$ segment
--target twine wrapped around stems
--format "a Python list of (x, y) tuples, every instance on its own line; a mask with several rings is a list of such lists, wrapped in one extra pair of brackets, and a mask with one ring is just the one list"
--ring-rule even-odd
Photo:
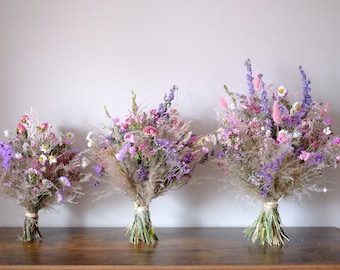
[(250, 240), (254, 243), (258, 241), (262, 246), (266, 243), (271, 246), (273, 245), (278, 246), (284, 245), (285, 241), (289, 241), (289, 238), (284, 231), (282, 227), (281, 220), (278, 210), (279, 201), (268, 201), (264, 203), (263, 208), (260, 214), (255, 221), (252, 226), (249, 227), (244, 230), (245, 236), (246, 239)]
[(133, 244), (138, 244), (142, 242), (146, 243), (147, 244), (153, 244), (157, 242), (158, 238), (152, 226), (151, 220), (150, 217), (149, 206), (139, 200), (137, 200), (136, 202), (135, 200), (134, 216), (134, 220), (132, 224), (128, 227), (127, 231), (130, 232), (130, 238), (129, 242)]
[(43, 239), (39, 230), (38, 223), (39, 218), (38, 213), (32, 212), (27, 211), (25, 214), (25, 218), (24, 222), (23, 231), (22, 237), (20, 239), (25, 242), (29, 242), (33, 241), (38, 238)]

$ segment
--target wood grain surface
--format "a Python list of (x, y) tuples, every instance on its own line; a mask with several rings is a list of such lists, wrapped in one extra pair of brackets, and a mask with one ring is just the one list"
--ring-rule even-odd
[(0, 269), (95, 269), (99, 270), (110, 269), (295, 269), (340, 269), (340, 229), (328, 227), (318, 228), (285, 228), (291, 239), (285, 246), (279, 247), (259, 246), (243, 238), (242, 228), (155, 228), (160, 241), (154, 246), (129, 244), (124, 228), (40, 228), (44, 240), (31, 243), (24, 243), (18, 240), (17, 236), (21, 234), (21, 228), (0, 228)]

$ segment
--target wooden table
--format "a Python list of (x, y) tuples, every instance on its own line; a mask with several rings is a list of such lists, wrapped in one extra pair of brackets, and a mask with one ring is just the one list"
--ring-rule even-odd
[(159, 241), (155, 246), (142, 245), (136, 246), (128, 243), (128, 239), (123, 228), (40, 228), (44, 240), (31, 243), (24, 243), (17, 240), (17, 235), (21, 233), (21, 228), (0, 228), (0, 269), (94, 269), (98, 270), (117, 269), (270, 269), (340, 269), (340, 230), (332, 227), (314, 228), (285, 228), (291, 239), (284, 247), (272, 247), (255, 245), (243, 238), (242, 228), (155, 228)]

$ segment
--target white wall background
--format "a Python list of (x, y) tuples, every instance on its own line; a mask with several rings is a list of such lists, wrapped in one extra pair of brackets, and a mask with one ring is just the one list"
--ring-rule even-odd
[[(186, 119), (194, 119), (193, 128), (198, 135), (216, 129), (215, 111), (218, 107), (217, 97), (223, 93), (220, 87), (224, 84), (237, 91), (247, 91), (244, 62), (248, 58), (252, 59), (254, 71), (261, 71), (266, 81), (281, 84), (297, 91), (301, 90), (298, 66), (302, 64), (312, 83), (312, 97), (319, 101), (331, 101), (332, 106), (329, 113), (335, 120), (335, 133), (340, 133), (340, 31), (340, 1), (334, 0), (171, 0), (119, 0), (31, 0), (27, 1), (11, 0), (0, 0), (0, 130), (14, 129), (19, 118), (32, 107), (37, 110), (42, 120), (51, 122), (56, 128), (73, 131), (77, 134), (79, 145), (85, 146), (85, 136), (88, 131), (86, 122), (99, 127), (105, 120), (102, 106), (106, 104), (111, 113), (123, 117), (130, 107), (131, 88), (137, 93), (138, 101), (150, 107), (157, 106), (165, 93), (175, 84), (180, 88), (176, 99), (179, 110)], [(220, 190), (225, 184), (217, 179), (223, 177), (201, 165), (194, 173), (196, 181), (192, 184), (154, 200), (151, 205), (151, 217), (155, 227), (229, 227), (250, 225), (261, 209), (260, 203), (249, 209), (247, 200), (236, 200), (234, 194)], [(77, 205), (68, 205), (57, 207), (57, 211), (40, 211), (39, 226), (105, 226), (114, 227), (127, 226), (132, 222), (133, 203), (123, 195), (118, 195), (92, 203), (93, 196), (83, 197)], [(293, 198), (282, 201), (280, 207), (283, 223), (287, 226), (340, 226), (340, 186), (330, 184), (331, 193), (313, 194), (299, 205)], [(22, 226), (24, 209), (5, 198), (0, 198), (0, 226)], [(327, 172), (328, 179), (335, 182), (339, 180), (339, 169)]]

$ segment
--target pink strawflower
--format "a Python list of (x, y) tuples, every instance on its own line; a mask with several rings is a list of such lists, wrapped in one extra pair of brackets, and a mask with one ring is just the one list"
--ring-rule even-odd
[(124, 135), (124, 139), (126, 142), (135, 143), (136, 141), (136, 140), (135, 136), (131, 133), (127, 133)]
[(340, 137), (336, 137), (333, 139), (333, 143), (335, 146), (339, 146), (340, 144)]
[(144, 130), (145, 135), (149, 136), (156, 137), (158, 136), (158, 132), (157, 129), (151, 126), (147, 126), (149, 127), (145, 127)]
[(43, 130), (47, 130), (49, 126), (48, 123), (44, 122), (40, 125), (40, 128)]
[(29, 118), (30, 117), (26, 114), (21, 117), (21, 121), (22, 123), (26, 123)]
[(132, 121), (129, 117), (125, 119), (125, 123), (128, 125), (131, 125), (132, 123)]
[(127, 130), (129, 126), (128, 125), (127, 123), (123, 123), (120, 125), (120, 129), (124, 131), (125, 130)]
[(301, 153), (299, 157), (300, 160), (306, 161), (310, 158), (311, 154), (310, 152), (302, 151), (301, 152)]
[(26, 128), (22, 123), (18, 123), (17, 128), (17, 129), (19, 133), (23, 133), (26, 132)]

